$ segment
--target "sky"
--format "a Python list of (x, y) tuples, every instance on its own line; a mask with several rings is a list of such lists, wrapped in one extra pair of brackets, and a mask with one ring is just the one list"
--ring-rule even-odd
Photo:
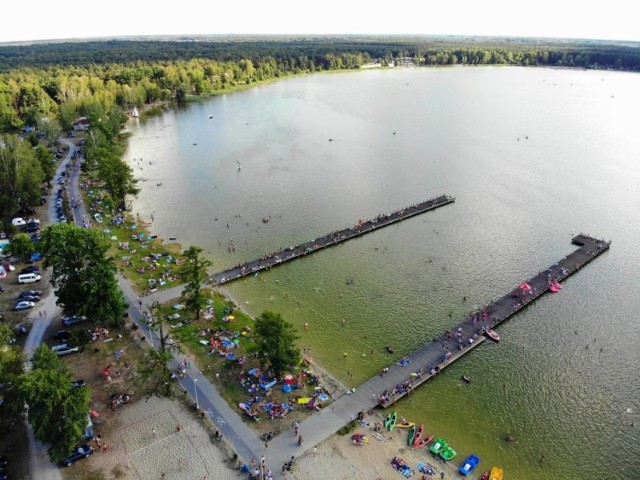
[(481, 0), (393, 0), (383, 3), (379, 0), (194, 0), (185, 3), (151, 0), (126, 0), (63, 2), (48, 0), (31, 0), (25, 2), (9, 1), (1, 7), (0, 42), (141, 35), (226, 34), (405, 34), (505, 36), (562, 38), (579, 38), (640, 41), (640, 32), (633, 0), (537, 0), (533, 1)]

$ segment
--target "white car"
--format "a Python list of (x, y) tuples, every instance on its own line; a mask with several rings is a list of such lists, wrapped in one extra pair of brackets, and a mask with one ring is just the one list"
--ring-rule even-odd
[(14, 310), (17, 311), (33, 308), (35, 305), (35, 303), (31, 301), (20, 301), (15, 305)]
[(56, 355), (61, 356), (67, 355), (79, 351), (79, 347), (70, 347), (65, 345), (64, 348), (59, 349), (54, 352)]
[(62, 356), (79, 351), (79, 347), (71, 347), (67, 344), (66, 343), (64, 344), (56, 345), (52, 347), (51, 348), (52, 352), (59, 356)]
[(27, 222), (21, 217), (17, 217), (12, 220), (12, 225), (15, 226), (19, 227), (21, 226), (25, 226)]

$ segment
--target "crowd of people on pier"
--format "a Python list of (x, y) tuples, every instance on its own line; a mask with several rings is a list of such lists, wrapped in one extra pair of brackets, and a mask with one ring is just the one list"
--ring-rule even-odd
[(339, 243), (360, 235), (375, 228), (377, 224), (382, 223), (388, 224), (403, 218), (406, 212), (418, 213), (438, 205), (450, 202), (452, 198), (445, 195), (415, 204), (392, 213), (380, 214), (373, 219), (365, 221), (360, 220), (355, 226), (321, 236), (305, 244), (291, 246), (278, 252), (272, 252), (252, 261), (239, 264), (211, 277), (213, 283), (222, 284), (271, 267), (278, 264), (315, 251), (322, 248)]
[[(546, 291), (552, 285), (559, 285), (558, 282), (568, 276), (590, 260), (593, 256), (607, 248), (611, 244), (599, 239), (595, 244), (597, 251), (586, 249), (582, 253), (590, 257), (576, 263), (575, 269), (570, 269), (563, 265), (573, 262), (571, 254), (528, 281), (523, 281), (511, 294), (491, 302), (487, 305), (474, 311), (454, 330), (447, 330), (442, 334), (433, 338), (433, 343), (441, 343), (441, 348), (444, 352), (435, 365), (428, 367), (429, 374), (426, 378), (414, 372), (405, 380), (391, 388), (386, 388), (378, 397), (379, 403), (383, 405), (394, 403), (398, 398), (411, 391), (418, 379), (425, 380), (437, 374), (450, 361), (454, 358), (453, 348), (461, 351), (474, 345), (478, 340), (480, 335), (510, 316)], [(559, 291), (555, 287), (552, 291)], [(468, 329), (469, 324), (474, 327)]]

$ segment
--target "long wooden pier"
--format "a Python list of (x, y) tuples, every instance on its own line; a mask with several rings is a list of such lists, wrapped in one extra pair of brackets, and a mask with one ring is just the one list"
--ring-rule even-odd
[[(379, 397), (379, 405), (385, 408), (391, 405), (440, 372), (449, 365), (487, 339), (482, 332), (504, 322), (549, 291), (549, 285), (555, 279), (560, 282), (576, 272), (598, 256), (609, 249), (611, 243), (581, 234), (572, 239), (572, 243), (579, 246), (575, 251), (519, 285), (499, 299), (472, 313), (464, 320), (405, 357), (406, 367), (394, 366), (388, 377), (390, 381)], [(371, 382), (379, 385), (380, 378), (375, 377), (364, 384)], [(399, 367), (409, 373), (399, 377), (398, 372)]]
[(276, 266), (295, 259), (347, 241), (373, 231), (396, 223), (454, 202), (454, 198), (447, 195), (440, 196), (387, 214), (381, 214), (374, 218), (366, 221), (361, 221), (351, 227), (322, 236), (302, 244), (289, 247), (281, 251), (266, 255), (260, 258), (225, 270), (214, 274), (209, 277), (210, 282), (215, 285), (221, 285), (229, 282)]

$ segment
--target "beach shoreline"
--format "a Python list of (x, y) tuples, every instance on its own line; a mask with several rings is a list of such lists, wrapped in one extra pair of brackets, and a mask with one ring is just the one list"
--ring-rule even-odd
[[(396, 457), (405, 461), (416, 473), (410, 478), (421, 479), (423, 474), (417, 470), (418, 461), (427, 464), (435, 472), (433, 476), (424, 474), (425, 479), (455, 478), (459, 477), (458, 468), (463, 459), (457, 457), (448, 463), (429, 452), (428, 447), (413, 449), (407, 445), (408, 429), (395, 428), (392, 432), (382, 431), (383, 441), (376, 439), (373, 435), (373, 424), (384, 420), (383, 411), (373, 410), (364, 418), (368, 426), (359, 426), (347, 435), (334, 434), (315, 448), (307, 451), (297, 459), (291, 472), (280, 472), (274, 477), (289, 480), (322, 480), (330, 478), (337, 480), (349, 480), (356, 478), (400, 480), (404, 476), (391, 465), (391, 460)], [(364, 434), (368, 440), (363, 446), (356, 446), (352, 440), (352, 435), (357, 432)], [(488, 468), (480, 468), (468, 477), (475, 478)]]

